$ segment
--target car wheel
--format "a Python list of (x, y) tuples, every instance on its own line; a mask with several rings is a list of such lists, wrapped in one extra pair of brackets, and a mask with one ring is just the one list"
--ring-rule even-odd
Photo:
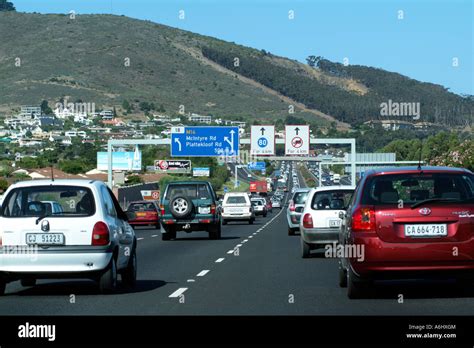
[(302, 258), (309, 258), (310, 256), (311, 247), (310, 244), (306, 243), (302, 237), (300, 239), (301, 244), (301, 248)]
[(338, 263), (338, 280), (339, 286), (343, 288), (347, 287), (347, 273), (344, 269), (340, 260)]
[(348, 298), (353, 299), (357, 299), (364, 298), (369, 295), (369, 287), (370, 283), (368, 280), (364, 280), (359, 277), (355, 274), (349, 265), (347, 273), (347, 294)]
[(122, 272), (121, 277), (122, 277), (122, 281), (127, 287), (132, 288), (136, 285), (137, 271), (137, 261), (136, 250), (134, 247), (132, 254), (133, 255), (130, 255), (129, 261), (126, 269)]
[(266, 211), (263, 215), (263, 217), (266, 217), (267, 215)]
[(217, 240), (221, 238), (221, 225), (220, 222), (217, 226), (213, 227), (209, 230), (209, 239), (216, 240)]
[(158, 224), (155, 224), (155, 228), (157, 229), (161, 229), (160, 223), (156, 223)]
[(167, 227), (169, 228), (165, 229), (165, 233), (162, 233), (162, 240), (165, 241), (170, 241), (168, 240), (176, 239), (176, 230), (173, 228), (171, 227)]
[(288, 228), (288, 235), (290, 236), (294, 236), (295, 234), (295, 232), (290, 228)]
[(101, 293), (111, 293), (115, 291), (117, 287), (117, 274), (116, 261), (114, 257), (113, 257), (106, 271), (100, 276), (99, 283), (99, 289)]
[(222, 222), (223, 225), (227, 225), (227, 221), (223, 219)]
[(0, 280), (0, 296), (3, 296), (5, 294), (6, 286), (7, 282), (5, 280), (1, 279)]
[(36, 279), (28, 278), (26, 279), (21, 279), (21, 285), (24, 287), (31, 287), (36, 285)]
[(253, 218), (252, 217), (249, 221), (250, 226), (252, 224), (253, 224), (255, 219)]

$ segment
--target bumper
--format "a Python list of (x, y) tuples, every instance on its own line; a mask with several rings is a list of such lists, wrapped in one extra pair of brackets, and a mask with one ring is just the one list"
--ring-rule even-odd
[(160, 224), (158, 220), (141, 220), (139, 221), (129, 221), (129, 224), (132, 226), (152, 225)]
[(310, 229), (300, 228), (301, 237), (306, 243), (315, 244), (330, 244), (339, 241), (339, 228), (316, 228)]
[(228, 220), (249, 220), (255, 216), (251, 213), (246, 213), (244, 214), (223, 214), (221, 215), (223, 219)]
[(46, 249), (34, 249), (24, 253), (19, 251), (13, 252), (4, 249), (0, 255), (0, 272), (13, 273), (21, 273), (34, 274), (38, 273), (51, 274), (91, 272), (104, 270), (109, 264), (113, 254), (111, 250), (102, 250), (98, 251), (75, 249), (60, 249), (58, 248), (50, 250)]
[(349, 258), (350, 263), (355, 273), (363, 276), (367, 276), (395, 278), (405, 278), (411, 274), (416, 275), (426, 275), (438, 273), (447, 274), (454, 273), (470, 273), (474, 276), (474, 239), (462, 242), (436, 243), (390, 243), (384, 242), (376, 236), (365, 236), (361, 235), (356, 238), (350, 246), (363, 248), (363, 261), (359, 261), (354, 258)]

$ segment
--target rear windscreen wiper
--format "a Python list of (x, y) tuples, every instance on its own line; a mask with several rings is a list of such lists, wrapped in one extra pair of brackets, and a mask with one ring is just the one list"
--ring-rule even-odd
[(462, 201), (458, 199), (448, 198), (430, 198), (432, 199), (427, 199), (413, 204), (411, 207), (411, 209), (415, 209), (415, 208), (425, 204), (428, 203), (447, 202), (462, 202)]

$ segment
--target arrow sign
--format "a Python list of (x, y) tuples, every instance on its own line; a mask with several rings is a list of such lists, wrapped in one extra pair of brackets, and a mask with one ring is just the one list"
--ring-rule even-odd
[(275, 125), (251, 125), (251, 132), (250, 136), (251, 140), (250, 149), (252, 155), (257, 155), (270, 156), (275, 154)]
[(310, 136), (309, 135), (309, 125), (285, 125), (285, 155), (308, 155), (309, 153)]
[(177, 138), (174, 139), (175, 143), (179, 144), (178, 145), (178, 151), (181, 152), (182, 150), (182, 145), (179, 139)]
[(197, 127), (172, 127), (171, 134), (171, 147), (170, 152), (172, 157), (226, 157), (238, 156), (239, 146), (239, 138), (238, 127), (213, 126)]
[(299, 132), (300, 130), (297, 126), (295, 129), (296, 135), (299, 135)]

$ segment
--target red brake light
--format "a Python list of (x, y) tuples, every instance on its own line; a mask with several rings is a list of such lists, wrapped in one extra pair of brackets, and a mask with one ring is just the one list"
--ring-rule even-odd
[(295, 205), (293, 201), (294, 200), (291, 200), (289, 206), (289, 210), (291, 211), (295, 211)]
[(216, 207), (213, 203), (210, 208), (210, 212), (213, 216), (216, 212)]
[(310, 213), (306, 213), (303, 218), (303, 227), (306, 228), (313, 228), (313, 222), (312, 217)]
[(375, 211), (374, 207), (359, 207), (353, 214), (352, 219), (352, 223), (351, 227), (353, 231), (368, 231), (375, 230), (376, 226)]
[(92, 245), (95, 246), (101, 246), (108, 245), (110, 241), (109, 230), (107, 225), (103, 222), (99, 221), (94, 226), (92, 234)]
[(166, 215), (165, 214), (165, 212), (164, 205), (160, 205), (160, 211), (162, 216)]

